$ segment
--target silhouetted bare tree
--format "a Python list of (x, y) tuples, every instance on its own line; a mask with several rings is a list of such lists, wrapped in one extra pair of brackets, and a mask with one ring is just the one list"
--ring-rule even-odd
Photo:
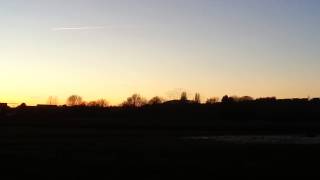
[(223, 97), (222, 100), (223, 103), (238, 102), (252, 101), (255, 99), (249, 96), (244, 96), (240, 97), (236, 96), (228, 97), (227, 95)]
[(47, 101), (47, 104), (50, 105), (58, 105), (58, 98), (56, 97), (50, 96)]
[(260, 100), (271, 101), (276, 101), (277, 99), (277, 98), (273, 96), (274, 97), (265, 97), (259, 98), (256, 100)]
[(180, 100), (183, 101), (187, 101), (188, 100), (187, 95), (187, 93), (186, 92), (182, 92)]
[(96, 107), (97, 105), (96, 101), (91, 101), (86, 104), (86, 105), (90, 107)]
[(164, 102), (164, 101), (161, 97), (157, 96), (156, 96), (152, 98), (151, 98), (148, 103), (148, 104), (153, 105), (160, 104)]
[(83, 105), (82, 97), (81, 97), (77, 95), (74, 95), (70, 96), (67, 100), (67, 105), (70, 106), (78, 106)]
[(253, 97), (249, 96), (243, 96), (239, 98), (236, 100), (240, 102), (247, 101), (252, 101), (255, 99)]
[(228, 95), (224, 95), (226, 96), (223, 96), (221, 101), (223, 102), (221, 103), (226, 103), (230, 100), (229, 99)]
[(309, 101), (312, 102), (320, 102), (320, 98), (313, 98)]
[(88, 103), (87, 102), (87, 106), (96, 107), (108, 107), (109, 105), (108, 101), (104, 99), (100, 99), (96, 101), (92, 101)]
[(22, 109), (23, 109), (27, 107), (27, 104), (25, 103), (23, 103), (18, 106), (16, 107)]
[(237, 101), (238, 97), (236, 96), (228, 97), (230, 96), (226, 95), (222, 98), (222, 103), (232, 103)]
[(195, 96), (194, 102), (200, 104), (201, 102), (201, 97), (199, 93), (196, 93)]
[(218, 102), (219, 100), (219, 98), (217, 97), (214, 97), (207, 99), (206, 104), (214, 104)]
[(101, 107), (108, 107), (109, 106), (109, 102), (107, 100), (103, 99), (100, 99), (96, 101), (98, 106)]
[(140, 107), (147, 104), (147, 100), (139, 95), (140, 94), (133, 94), (130, 98), (129, 96), (125, 102), (124, 101), (122, 105), (124, 106), (133, 107)]

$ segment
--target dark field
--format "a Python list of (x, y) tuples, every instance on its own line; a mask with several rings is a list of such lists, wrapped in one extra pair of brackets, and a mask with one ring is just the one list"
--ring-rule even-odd
[(231, 176), (248, 176), (255, 177), (278, 176), (317, 176), (320, 162), (320, 102), (284, 102), (254, 102), (208, 105), (182, 104), (153, 106), (138, 108), (118, 108), (60, 107), (36, 107), (8, 108), (3, 110), (0, 119), (0, 156), (2, 167), (0, 176), (4, 179), (30, 178), (53, 179), (109, 179), (129, 177), (137, 177), (145, 179), (186, 178), (204, 179), (206, 177)]
[[(56, 179), (60, 178), (77, 179), (103, 179), (119, 177), (140, 177), (154, 179), (169, 177), (184, 178), (189, 177), (242, 176), (308, 176), (317, 175), (318, 165), (320, 161), (320, 146), (317, 142), (317, 137), (308, 137), (316, 139), (316, 143), (310, 144), (276, 144), (265, 142), (261, 143), (249, 142), (238, 144), (203, 138), (188, 138), (185, 131), (180, 134), (161, 131), (150, 131), (121, 129), (85, 128), (57, 127), (31, 126), (12, 126), (8, 124), (1, 127), (0, 155), (3, 166), (1, 176), (8, 178), (38, 177), (45, 179)], [(199, 135), (204, 133), (196, 132), (194, 137), (201, 137)], [(219, 136), (228, 132), (219, 132)], [(232, 136), (239, 137), (239, 135), (233, 134)]]

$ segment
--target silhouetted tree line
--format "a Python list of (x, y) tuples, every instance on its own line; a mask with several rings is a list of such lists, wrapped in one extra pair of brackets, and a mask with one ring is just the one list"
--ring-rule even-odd
[[(148, 100), (137, 93), (136, 93), (131, 96), (127, 98), (128, 99), (119, 105), (122, 107), (142, 107), (148, 105), (157, 105), (169, 102), (169, 103), (173, 101), (167, 101), (163, 98), (158, 96), (156, 96)], [(82, 97), (78, 95), (73, 95), (69, 97), (68, 98), (66, 102), (66, 106), (78, 106), (99, 107), (108, 107), (109, 105), (108, 101), (104, 99), (100, 99), (95, 101), (92, 101), (88, 102), (84, 101)], [(196, 103), (200, 104), (201, 102), (201, 98), (199, 93), (196, 93), (193, 101), (188, 100), (187, 92), (182, 92), (179, 103)], [(47, 105), (57, 105), (58, 101), (56, 97), (49, 96)], [(210, 104), (214, 103), (218, 103), (218, 98), (211, 98), (206, 102)]]
[[(187, 92), (182, 92), (179, 100), (165, 100), (164, 98), (157, 96), (154, 97), (149, 100), (136, 93), (131, 96), (127, 98), (127, 100), (121, 103), (120, 107), (141, 107), (149, 105), (170, 104), (202, 104), (201, 97), (200, 93), (196, 93), (193, 100), (189, 100), (188, 97)], [(254, 99), (253, 97), (249, 96), (240, 96), (242, 97), (234, 96), (230, 96), (226, 95), (221, 98), (221, 102), (218, 97), (208, 98), (205, 102), (206, 105), (221, 103), (226, 104), (234, 103), (251, 102), (291, 102), (319, 102), (320, 98), (314, 98), (312, 99), (306, 98), (278, 99), (275, 97), (266, 97)], [(88, 102), (84, 101), (82, 97), (77, 95), (72, 95), (67, 99), (66, 106), (77, 106), (100, 107), (108, 107), (110, 106), (107, 100), (103, 99)], [(48, 105), (57, 105), (57, 99), (50, 96), (48, 100)]]
[[(166, 100), (162, 97), (156, 96), (148, 100), (142, 96), (140, 94), (136, 93), (129, 97), (122, 103), (121, 103), (119, 107), (142, 107), (150, 105), (171, 104), (202, 104), (201, 96), (200, 93), (196, 93), (193, 99), (189, 101), (187, 92), (182, 92), (179, 100)], [(254, 99), (253, 97), (249, 96), (243, 96), (241, 97), (224, 95), (221, 100), (217, 97), (212, 97), (207, 99), (204, 104), (209, 105), (221, 103), (226, 104), (234, 103), (251, 102), (299, 102), (319, 102), (320, 98), (306, 99), (308, 98), (300, 99), (296, 98), (290, 99), (278, 99), (275, 97), (266, 97)], [(72, 95), (67, 98), (66, 104), (62, 106), (75, 107), (75, 106), (92, 107), (97, 107), (104, 108), (110, 106), (109, 102), (105, 99), (102, 98), (95, 101), (90, 101), (88, 102), (84, 101), (82, 97), (78, 95)], [(54, 107), (59, 105), (57, 97), (50, 96), (47, 101), (47, 104), (37, 105), (43, 107)], [(27, 105), (24, 103), (19, 106), (20, 108)]]
[[(136, 93), (129, 97), (122, 103), (117, 107), (127, 108), (140, 107), (165, 104), (163, 105), (174, 104), (178, 105), (189, 104), (199, 104), (206, 105), (223, 104), (260, 103), (300, 103), (320, 103), (320, 98), (311, 98), (313, 99), (305, 98), (279, 99), (275, 97), (266, 97), (254, 99), (253, 97), (249, 96), (244, 96), (240, 97), (236, 96), (229, 96), (227, 95), (223, 96), (221, 100), (217, 97), (208, 98), (204, 103), (202, 103), (200, 94), (196, 93), (193, 100), (189, 100), (188, 97), (187, 92), (182, 92), (179, 100), (166, 100), (162, 97), (156, 96), (148, 100), (140, 95), (141, 94)], [(88, 102), (84, 101), (82, 97), (78, 95), (72, 95), (68, 97), (65, 105), (61, 105), (64, 107), (68, 106), (69, 107), (80, 107), (78, 106), (87, 107), (98, 107), (103, 108), (110, 107), (109, 102), (105, 99), (102, 98), (95, 101), (90, 101)], [(49, 107), (59, 107), (58, 102), (58, 98), (56, 97), (50, 96), (47, 101), (47, 104), (39, 105), (37, 106), (42, 108)], [(27, 107), (26, 103), (22, 103), (19, 107), (16, 107), (21, 109)], [(4, 103), (0, 103), (0, 108), (4, 109), (3, 107), (8, 105)]]
[(171, 126), (178, 127), (182, 126), (199, 127), (205, 128), (227, 126), (241, 122), (248, 125), (247, 121), (254, 127), (258, 126), (262, 122), (268, 122), (272, 123), (281, 122), (287, 123), (292, 122), (306, 123), (307, 122), (320, 122), (320, 98), (308, 99), (277, 99), (274, 97), (259, 98), (255, 99), (249, 96), (238, 97), (236, 96), (224, 96), (219, 102), (219, 98), (209, 98), (206, 102), (202, 103), (200, 94), (196, 93), (194, 99), (188, 100), (187, 92), (183, 92), (179, 100), (170, 100), (166, 101), (162, 98), (157, 96), (148, 100), (138, 94), (134, 94), (119, 106), (109, 106), (109, 103), (104, 99), (89, 102), (85, 102), (82, 97), (75, 95), (70, 96), (67, 100), (67, 104), (62, 106), (52, 105), (39, 105), (35, 107), (30, 107), (25, 104), (20, 105), (16, 108), (0, 108), (1, 115), (2, 119), (27, 119), (32, 120), (36, 119), (57, 121), (62, 120), (77, 119), (81, 119), (87, 122), (95, 122), (98, 120), (110, 126), (116, 124), (121, 127), (131, 124), (129, 127), (139, 125), (148, 127), (151, 126)]

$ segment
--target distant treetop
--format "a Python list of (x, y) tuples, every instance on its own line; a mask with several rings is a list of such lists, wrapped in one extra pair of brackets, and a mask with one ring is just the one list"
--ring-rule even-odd
[(74, 95), (70, 96), (67, 100), (67, 105), (70, 106), (79, 106), (83, 104), (82, 97), (77, 95)]
[(147, 104), (147, 100), (138, 94), (134, 94), (130, 97), (128, 97), (126, 101), (122, 103), (122, 106), (127, 107), (140, 107)]

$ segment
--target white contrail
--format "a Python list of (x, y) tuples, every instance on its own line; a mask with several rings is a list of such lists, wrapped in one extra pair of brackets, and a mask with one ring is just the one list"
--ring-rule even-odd
[(76, 30), (92, 30), (103, 29), (107, 28), (104, 26), (82, 26), (78, 27), (60, 27), (52, 28), (52, 31), (61, 31)]

